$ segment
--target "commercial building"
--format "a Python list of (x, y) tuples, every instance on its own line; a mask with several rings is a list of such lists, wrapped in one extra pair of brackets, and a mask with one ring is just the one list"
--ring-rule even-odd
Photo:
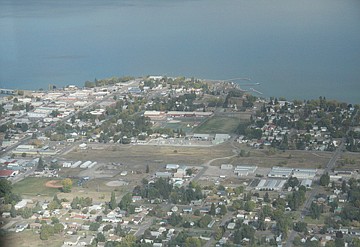
[(233, 165), (231, 164), (222, 164), (220, 169), (223, 170), (232, 170), (233, 169)]
[(269, 172), (268, 177), (279, 178), (288, 178), (292, 175), (293, 169), (293, 168), (276, 167), (272, 167), (271, 171)]
[(295, 168), (293, 172), (292, 177), (295, 177), (299, 179), (312, 179), (316, 176), (317, 170), (318, 169), (301, 169)]
[(281, 190), (286, 182), (286, 180), (274, 179), (262, 179), (256, 187), (257, 190), (264, 190), (277, 191)]
[(230, 139), (231, 136), (227, 134), (216, 134), (212, 142), (215, 145), (220, 144)]
[(234, 172), (236, 174), (239, 176), (248, 176), (250, 174), (254, 174), (257, 168), (257, 166), (249, 166), (243, 165), (239, 165), (235, 167)]

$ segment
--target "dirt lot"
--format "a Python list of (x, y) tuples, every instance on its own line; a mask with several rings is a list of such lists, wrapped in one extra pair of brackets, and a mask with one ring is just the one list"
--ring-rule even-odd
[(45, 183), (46, 188), (47, 187), (52, 188), (62, 188), (62, 185), (60, 180), (51, 180)]

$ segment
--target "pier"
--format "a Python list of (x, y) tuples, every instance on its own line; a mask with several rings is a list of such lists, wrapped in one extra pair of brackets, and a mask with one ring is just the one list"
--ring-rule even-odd
[(11, 89), (1, 89), (0, 87), (0, 94), (13, 95), (15, 95), (15, 90)]
[(255, 88), (250, 88), (250, 91), (252, 91), (261, 95), (263, 94), (263, 93), (259, 91), (254, 89)]

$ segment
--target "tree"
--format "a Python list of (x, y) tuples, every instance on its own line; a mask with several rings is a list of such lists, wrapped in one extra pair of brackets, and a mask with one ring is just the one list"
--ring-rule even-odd
[(345, 243), (343, 238), (335, 238), (335, 246), (337, 247), (341, 247), (345, 246)]
[(106, 240), (106, 239), (103, 233), (99, 232), (98, 234), (97, 232), (97, 241), (100, 242), (105, 242)]
[(50, 225), (44, 224), (43, 224), (40, 231), (40, 239), (43, 240), (48, 240), (49, 237), (54, 235), (54, 227)]
[(44, 162), (42, 158), (43, 157), (40, 157), (38, 162), (37, 169), (37, 170), (42, 171), (44, 168)]
[(209, 215), (205, 215), (199, 220), (198, 224), (200, 228), (204, 228), (207, 227), (208, 224), (212, 221), (212, 217)]
[(43, 229), (44, 228), (41, 228), (40, 235), (40, 239), (43, 240), (48, 240), (49, 236), (50, 235), (48, 231)]
[(62, 191), (66, 193), (70, 193), (72, 188), (72, 180), (69, 178), (65, 178), (67, 179), (63, 179), (62, 182)]
[(192, 171), (194, 170), (190, 168), (186, 170), (186, 175), (188, 176), (192, 176), (194, 171)]
[(221, 227), (219, 227), (215, 230), (214, 235), (214, 239), (218, 241), (219, 240), (221, 239), (224, 233), (224, 229)]
[(201, 242), (199, 238), (192, 237), (188, 237), (185, 242), (185, 247), (201, 247)]
[[(134, 235), (130, 234), (127, 235), (123, 238), (120, 246), (129, 247), (135, 246), (134, 245), (136, 241), (136, 237)], [(123, 244), (125, 245), (122, 245)]]
[(216, 204), (212, 203), (210, 209), (209, 214), (214, 216), (216, 214), (216, 210), (215, 205)]
[(225, 205), (223, 204), (221, 205), (220, 206), (220, 215), (225, 215), (227, 213), (227, 209)]
[(107, 225), (106, 224), (103, 228), (104, 233), (105, 232), (108, 231), (114, 227), (110, 224)]
[(15, 208), (14, 204), (11, 205), (10, 215), (13, 219), (14, 218), (17, 216), (17, 212)]
[(244, 211), (245, 209), (248, 213), (249, 212), (253, 211), (256, 205), (255, 206), (255, 202), (251, 201), (246, 201), (244, 205)]
[(132, 200), (132, 194), (130, 193), (126, 193), (128, 194), (124, 195), (119, 204), (120, 209), (128, 211), (126, 210), (128, 210)]
[(290, 177), (292, 178), (289, 178), (288, 182), (288, 186), (294, 188), (294, 187), (299, 185), (300, 184), (299, 180), (295, 177)]
[(321, 207), (317, 204), (314, 202), (313, 201), (310, 207), (310, 216), (314, 219), (319, 219), (321, 214)]
[(59, 233), (63, 232), (64, 228), (64, 225), (60, 223), (55, 223), (54, 226), (54, 233)]
[(324, 186), (328, 186), (330, 182), (330, 177), (328, 173), (323, 174), (320, 178), (320, 185)]
[(267, 191), (264, 196), (264, 202), (269, 203), (270, 201), (269, 195)]
[(195, 217), (196, 216), (200, 216), (200, 210), (198, 209), (197, 208), (194, 212)]
[(8, 180), (4, 179), (0, 179), (0, 196), (1, 198), (6, 196), (10, 194), (11, 194), (12, 186), (11, 182)]
[(56, 217), (52, 217), (51, 220), (52, 224), (55, 224), (60, 222), (58, 218)]
[(111, 194), (111, 199), (109, 205), (110, 209), (113, 210), (115, 209), (117, 205), (116, 202), (115, 196), (115, 192), (113, 191)]
[(298, 232), (301, 232), (306, 233), (307, 231), (307, 223), (303, 222), (299, 222), (301, 221), (297, 222), (294, 226), (294, 230)]
[(348, 189), (347, 184), (345, 180), (343, 180), (342, 183), (341, 189), (343, 193), (347, 193)]
[(180, 224), (182, 220), (182, 216), (174, 213), (172, 213), (168, 220), (168, 223), (173, 226), (179, 225)]
[(91, 231), (97, 231), (100, 226), (100, 223), (98, 222), (92, 222), (91, 224), (90, 222), (89, 229)]

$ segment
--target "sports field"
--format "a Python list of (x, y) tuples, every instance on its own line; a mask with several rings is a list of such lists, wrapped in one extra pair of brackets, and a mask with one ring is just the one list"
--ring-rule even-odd
[(53, 178), (43, 178), (33, 177), (29, 177), (20, 181), (13, 185), (13, 191), (14, 193), (26, 196), (35, 196), (39, 195), (46, 196), (52, 196), (56, 193), (60, 192), (59, 188), (51, 188), (46, 186), (45, 184), (49, 181), (54, 180)]
[(194, 130), (194, 133), (214, 134), (217, 133), (233, 133), (236, 129), (240, 122), (239, 118), (233, 117), (226, 117), (220, 116), (222, 117), (215, 117), (217, 116), (210, 118), (201, 125)]

